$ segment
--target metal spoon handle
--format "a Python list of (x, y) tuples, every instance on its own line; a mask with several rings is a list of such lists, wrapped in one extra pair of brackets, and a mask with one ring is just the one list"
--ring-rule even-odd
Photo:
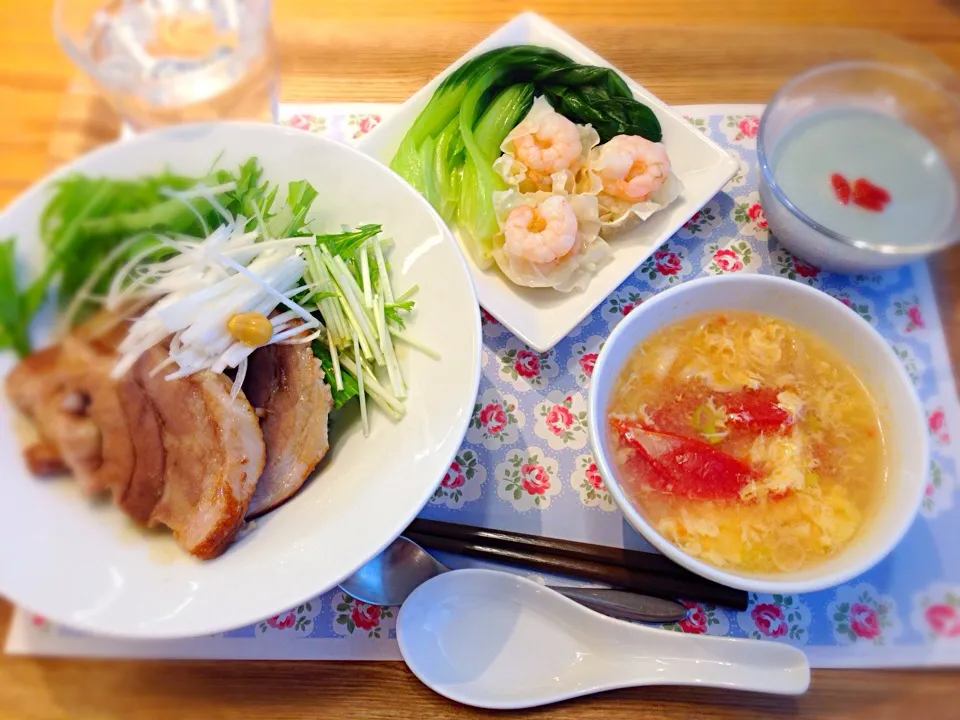
[(625, 620), (660, 623), (678, 622), (686, 616), (687, 608), (679, 602), (656, 598), (624, 590), (549, 586), (554, 590), (568, 598), (605, 615)]

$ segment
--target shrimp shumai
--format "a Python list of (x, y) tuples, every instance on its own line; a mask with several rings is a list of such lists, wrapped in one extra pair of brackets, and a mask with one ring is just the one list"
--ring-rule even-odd
[(609, 247), (599, 236), (600, 225), (597, 198), (589, 195), (564, 195), (545, 192), (525, 193), (509, 190), (493, 194), (493, 202), (501, 232), (494, 237), (493, 257), (499, 268), (510, 281), (526, 287), (551, 287), (564, 293), (587, 286), (590, 276), (611, 257)]
[(541, 191), (568, 194), (574, 192), (578, 175), (585, 166), (590, 150), (600, 143), (600, 137), (590, 125), (579, 126), (555, 111), (543, 96), (537, 97), (527, 115), (505, 138), (500, 147), (502, 154), (494, 163), (494, 169), (508, 185), (524, 193)]
[(672, 173), (669, 159), (662, 143), (650, 141), (640, 136), (619, 135), (612, 138), (606, 143), (592, 148), (577, 182), (577, 191), (597, 195), (601, 224), (601, 235), (608, 237), (633, 226), (670, 204), (681, 194), (683, 187), (679, 179)]
[(543, 96), (536, 98), (528, 114), (506, 136), (500, 146), (502, 154), (492, 166), (509, 189), (492, 194), (500, 232), (494, 237), (494, 261), (510, 281), (528, 287), (550, 287), (563, 292), (586, 288), (590, 276), (612, 256), (605, 239), (645, 219), (677, 198), (683, 187), (673, 173), (664, 146), (637, 136), (619, 135), (600, 145), (600, 135), (589, 125), (578, 125), (556, 111)]

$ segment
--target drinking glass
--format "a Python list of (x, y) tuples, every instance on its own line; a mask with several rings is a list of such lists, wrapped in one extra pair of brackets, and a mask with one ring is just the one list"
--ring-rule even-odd
[(54, 31), (66, 54), (92, 78), (131, 128), (137, 131), (169, 124), (227, 119), (251, 119), (275, 122), (277, 115), (278, 70), (277, 55), (270, 23), (271, 0), (57, 0), (54, 10)]
[[(921, 63), (863, 61), (839, 62), (816, 67), (792, 79), (773, 96), (761, 118), (757, 142), (760, 171), (760, 198), (769, 226), (781, 243), (795, 254), (823, 268), (847, 272), (881, 269), (911, 262), (956, 243), (960, 237), (960, 98), (958, 80), (948, 68), (932, 60)], [(934, 207), (926, 208), (930, 203), (900, 204), (894, 213), (875, 217), (863, 212), (863, 231), (851, 234), (829, 226), (801, 208), (782, 186), (776, 167), (779, 148), (799, 124), (826, 111), (855, 112), (861, 110), (890, 118), (920, 133), (927, 143), (912, 156), (904, 158), (896, 152), (897, 139), (881, 138), (875, 127), (863, 126), (861, 135), (871, 154), (903, 179), (918, 176), (935, 166), (945, 168), (941, 199)], [(872, 236), (869, 229), (882, 222), (898, 237), (895, 242)], [(817, 191), (829, 195), (826, 176), (809, 179), (823, 186)], [(843, 148), (837, 148), (837, 157), (827, 158), (828, 162), (839, 162)], [(919, 215), (930, 214), (928, 223)]]

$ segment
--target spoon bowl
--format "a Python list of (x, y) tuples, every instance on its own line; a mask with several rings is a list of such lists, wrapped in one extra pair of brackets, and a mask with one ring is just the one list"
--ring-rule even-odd
[(809, 665), (803, 652), (780, 643), (687, 635), (625, 623), (596, 613), (543, 586), (521, 577), (493, 571), (473, 569), (444, 573), (418, 587), (398, 613), (397, 634), (399, 648), (409, 668), (422, 682), (440, 694), (463, 704), (492, 709), (518, 709), (538, 706), (611, 689), (648, 685), (694, 685), (791, 695), (804, 693), (810, 683)]
[(450, 570), (413, 541), (400, 535), (384, 551), (361, 567), (352, 575), (340, 583), (340, 588), (352, 597), (366, 603), (384, 606), (400, 606), (417, 587), (436, 576)]

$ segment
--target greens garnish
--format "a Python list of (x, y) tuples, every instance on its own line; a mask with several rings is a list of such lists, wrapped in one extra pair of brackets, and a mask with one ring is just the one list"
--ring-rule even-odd
[(431, 204), (448, 224), (454, 221), (482, 269), (491, 265), (491, 242), (498, 229), (492, 198), (493, 192), (507, 189), (502, 179), (492, 168), (504, 138), (528, 113), (536, 96), (543, 95), (556, 111), (575, 123), (592, 125), (604, 143), (616, 135), (638, 135), (657, 143), (662, 137), (660, 124), (652, 110), (635, 99), (624, 81), (613, 69), (578, 64), (555, 50), (529, 45), (519, 45), (495, 49), (474, 57), (452, 72), (439, 86), (407, 132), (389, 166), (414, 186)]

